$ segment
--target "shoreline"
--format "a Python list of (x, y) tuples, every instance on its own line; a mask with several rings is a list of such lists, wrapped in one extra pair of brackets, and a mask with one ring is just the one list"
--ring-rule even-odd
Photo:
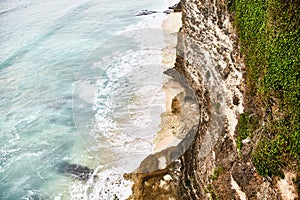
[[(172, 77), (166, 76), (166, 80), (163, 84), (162, 89), (165, 93), (166, 97), (166, 107), (165, 112), (161, 114), (161, 118), (160, 129), (156, 134), (154, 142), (153, 151), (155, 153), (159, 152), (169, 147), (178, 145), (182, 139), (176, 137), (176, 133), (180, 127), (181, 123), (179, 113), (174, 113), (174, 107), (175, 98), (177, 101), (178, 107), (182, 107), (180, 105), (181, 103), (178, 98), (176, 98), (179, 94), (183, 94), (184, 90), (179, 82), (175, 81)], [(162, 62), (165, 70), (173, 68), (176, 60), (176, 52), (177, 38), (177, 34), (182, 25), (181, 22), (182, 12), (173, 12), (168, 14), (166, 19), (162, 23), (162, 29), (164, 37), (164, 41), (166, 45), (162, 52)]]
[(148, 192), (147, 188), (158, 191), (163, 190), (168, 191), (168, 198), (176, 197), (176, 193), (172, 185), (172, 180), (178, 179), (175, 171), (170, 171), (171, 164), (176, 164), (175, 160), (180, 157), (185, 150), (191, 143), (196, 132), (199, 121), (200, 112), (198, 103), (195, 95), (187, 83), (185, 78), (181, 73), (174, 69), (177, 56), (177, 46), (178, 34), (182, 24), (182, 12), (172, 12), (166, 16), (161, 25), (163, 38), (163, 47), (161, 50), (161, 61), (164, 72), (164, 80), (160, 89), (165, 93), (165, 108), (160, 117), (160, 122), (159, 129), (155, 134), (153, 141), (152, 152), (141, 162), (139, 167), (133, 172), (124, 174), (124, 178), (133, 182), (132, 189), (132, 193), (128, 199), (149, 199), (153, 194)]

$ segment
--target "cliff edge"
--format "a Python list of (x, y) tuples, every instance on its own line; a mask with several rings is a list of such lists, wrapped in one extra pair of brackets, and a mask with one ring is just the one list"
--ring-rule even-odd
[[(272, 120), (281, 118), (284, 111), (280, 112), (279, 99), (273, 91), (274, 97), (268, 96), (273, 106), (268, 113), (263, 105), (258, 88), (254, 90), (251, 84), (256, 85), (260, 84), (262, 74), (258, 75), (259, 79), (253, 84), (249, 78), (251, 74), (247, 56), (253, 56), (248, 49), (254, 46), (245, 46), (245, 33), (243, 29), (243, 23), (254, 23), (248, 20), (242, 21), (241, 16), (242, 7), (244, 3), (237, 1), (216, 0), (212, 1), (196, 0), (182, 0), (182, 27), (178, 39), (175, 69), (183, 75), (196, 96), (200, 112), (200, 117), (197, 132), (190, 146), (184, 151), (182, 156), (164, 169), (149, 173), (141, 173), (128, 175), (134, 182), (132, 199), (243, 199), (299, 199), (299, 142), (292, 143), (299, 140), (299, 125), (297, 119), (292, 118), (291, 131), (292, 137), (289, 144), (282, 140), (286, 146), (282, 147), (278, 144), (275, 149), (283, 148), (283, 151), (276, 153), (276, 158), (280, 159), (281, 152), (285, 155), (285, 150), (291, 147), (287, 156), (291, 156), (290, 162), (274, 164), (274, 160), (267, 162), (258, 156), (269, 151), (272, 155), (274, 146), (264, 151), (259, 151), (259, 147), (268, 147), (261, 142), (266, 140), (262, 129), (266, 129), (266, 124), (271, 124), (269, 116), (273, 113)], [(277, 139), (280, 135), (269, 135), (270, 142)], [(299, 27), (299, 21), (295, 20), (295, 27)], [(268, 8), (264, 6), (263, 12), (268, 13)], [(295, 83), (293, 87), (298, 90), (299, 84)], [(295, 9), (299, 11), (299, 4), (295, 4)], [(298, 62), (300, 57), (295, 57), (294, 63)], [(294, 115), (300, 115), (296, 108)], [(252, 134), (244, 134), (245, 129)], [(262, 1), (262, 5), (267, 5), (266, 1)], [(255, 64), (259, 66), (261, 59)], [(299, 72), (299, 67), (293, 70)], [(296, 36), (300, 33), (296, 31)]]

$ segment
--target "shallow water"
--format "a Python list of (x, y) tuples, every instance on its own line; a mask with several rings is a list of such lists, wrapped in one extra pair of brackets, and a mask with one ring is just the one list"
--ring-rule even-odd
[[(75, 199), (80, 198), (89, 199), (110, 199), (116, 195), (122, 199), (130, 193), (130, 183), (123, 180), (121, 174), (125, 171), (133, 170), (136, 166), (151, 150), (154, 134), (158, 127), (160, 114), (164, 109), (164, 95), (161, 90), (163, 79), (161, 61), (161, 52), (163, 41), (160, 28), (161, 20), (166, 16), (162, 13), (141, 17), (134, 16), (142, 9), (163, 11), (166, 6), (163, 1), (109, 1), (105, 0), (69, 1), (37, 1), (1, 0), (0, 5), (0, 22), (1, 26), (0, 37), (0, 193), (0, 199)], [(88, 182), (82, 182), (59, 172), (60, 165), (65, 162), (83, 165), (95, 170), (94, 175)]]

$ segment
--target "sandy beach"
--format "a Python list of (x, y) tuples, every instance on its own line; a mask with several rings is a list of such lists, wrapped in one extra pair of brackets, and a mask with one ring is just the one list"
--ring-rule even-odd
[(164, 35), (164, 40), (166, 44), (166, 46), (163, 52), (163, 57), (162, 61), (166, 69), (174, 67), (174, 65), (176, 57), (177, 34), (182, 25), (182, 13), (180, 12), (173, 12), (169, 14), (168, 14), (166, 19), (163, 21), (162, 26), (163, 31)]
[[(153, 151), (158, 152), (171, 146), (175, 146), (182, 140), (176, 136), (181, 123), (180, 122), (181, 120), (180, 113), (174, 113), (174, 107), (178, 107), (179, 111), (181, 106), (179, 95), (183, 96), (184, 89), (182, 87), (179, 82), (175, 81), (169, 76), (163, 86), (163, 89), (166, 95), (166, 112), (161, 114), (161, 119), (160, 130), (158, 131), (155, 139)], [(181, 12), (173, 12), (167, 15), (167, 19), (163, 20), (162, 26), (164, 35), (164, 39), (166, 46), (162, 52), (163, 57), (162, 62), (166, 70), (173, 67), (176, 59), (176, 54), (177, 34), (181, 26)]]

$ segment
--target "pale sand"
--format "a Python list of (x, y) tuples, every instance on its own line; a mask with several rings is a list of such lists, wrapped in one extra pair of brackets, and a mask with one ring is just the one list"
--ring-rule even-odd
[(163, 55), (163, 59), (162, 61), (166, 68), (166, 69), (171, 68), (173, 67), (175, 62), (176, 56), (177, 35), (177, 34), (182, 25), (182, 21), (181, 16), (182, 18), (182, 14), (181, 12), (177, 12), (175, 13), (171, 13), (167, 15), (167, 19), (164, 20), (162, 24), (163, 31), (164, 35), (164, 40), (166, 44), (166, 46), (162, 54)]
[[(154, 149), (153, 147), (154, 152), (158, 152), (169, 147), (178, 145), (181, 140), (180, 138), (176, 137), (176, 133), (179, 129), (180, 125), (180, 116), (172, 114), (172, 100), (177, 96), (184, 91), (179, 82), (173, 81), (171, 77), (166, 80), (163, 86), (163, 90), (165, 91), (166, 95), (166, 112), (161, 114), (161, 122), (160, 126), (161, 130), (157, 133), (154, 144)], [(163, 21), (162, 26), (164, 34), (164, 38), (166, 45), (162, 53), (162, 61), (166, 69), (173, 68), (176, 58), (176, 54), (177, 34), (176, 34), (179, 30), (181, 26), (181, 19), (182, 13), (172, 13), (167, 15), (167, 19)]]

